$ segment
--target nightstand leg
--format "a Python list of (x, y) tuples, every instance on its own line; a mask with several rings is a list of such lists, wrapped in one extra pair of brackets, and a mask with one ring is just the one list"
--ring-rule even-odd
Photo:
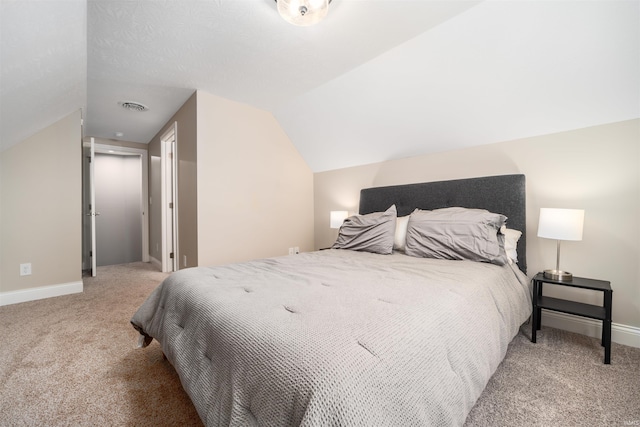
[(610, 364), (611, 352), (611, 327), (612, 305), (612, 291), (605, 291), (604, 294), (605, 320), (603, 320), (603, 332), (602, 336), (603, 344), (605, 348), (604, 364)]
[[(537, 330), (541, 330), (541, 308), (537, 307), (537, 303), (536, 305), (537, 311), (537, 322), (536, 326)], [(543, 284), (542, 282), (538, 282), (537, 293), (538, 299), (542, 296), (543, 290)]]
[(539, 285), (537, 281), (534, 281), (533, 285), (532, 300), (532, 311), (531, 320), (532, 328), (531, 341), (536, 344), (536, 337), (538, 328), (540, 313), (537, 307), (538, 297), (538, 289)]
[(605, 351), (604, 362), (606, 364), (610, 364), (611, 354), (611, 321), (607, 320), (603, 321), (604, 337), (603, 336), (604, 342)]

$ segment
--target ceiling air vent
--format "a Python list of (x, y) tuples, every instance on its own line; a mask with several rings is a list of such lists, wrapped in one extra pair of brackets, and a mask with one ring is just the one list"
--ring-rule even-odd
[(143, 112), (148, 110), (148, 107), (143, 104), (136, 102), (128, 101), (124, 101), (119, 103), (123, 108), (134, 111)]

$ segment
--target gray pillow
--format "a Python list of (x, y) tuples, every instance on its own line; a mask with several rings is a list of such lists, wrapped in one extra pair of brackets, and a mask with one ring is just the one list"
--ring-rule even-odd
[(406, 254), (417, 257), (457, 260), (468, 260), (493, 263), (499, 265), (504, 265), (508, 262), (506, 256), (504, 246), (504, 237), (499, 231), (506, 221), (506, 216), (479, 209), (470, 209), (458, 207), (453, 207), (429, 211), (416, 209), (410, 216), (408, 225), (406, 243)]
[(397, 213), (395, 204), (384, 212), (379, 212), (363, 215), (352, 216), (346, 219), (340, 228), (338, 238), (331, 248), (336, 249), (346, 249), (376, 253), (381, 254), (388, 254), (392, 253), (395, 233)]

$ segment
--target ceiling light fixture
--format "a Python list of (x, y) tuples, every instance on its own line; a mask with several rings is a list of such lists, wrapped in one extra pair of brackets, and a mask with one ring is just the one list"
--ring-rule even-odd
[(137, 102), (129, 101), (123, 101), (118, 103), (124, 108), (129, 110), (141, 112), (148, 111), (149, 108), (145, 105)]
[(278, 11), (281, 17), (291, 24), (299, 26), (310, 26), (319, 22), (327, 15), (329, 5), (332, 0), (276, 0)]

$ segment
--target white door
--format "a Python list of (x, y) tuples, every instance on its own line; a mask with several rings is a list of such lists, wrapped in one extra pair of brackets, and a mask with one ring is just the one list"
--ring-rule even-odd
[(95, 211), (95, 141), (93, 137), (90, 140), (90, 166), (89, 171), (91, 210), (91, 273), (94, 278), (97, 273), (96, 238), (96, 216), (100, 214)]
[(96, 224), (95, 219), (98, 214), (95, 209), (95, 143), (94, 138), (90, 138), (90, 140), (83, 143), (83, 214), (83, 270), (89, 270), (92, 277), (96, 275)]

